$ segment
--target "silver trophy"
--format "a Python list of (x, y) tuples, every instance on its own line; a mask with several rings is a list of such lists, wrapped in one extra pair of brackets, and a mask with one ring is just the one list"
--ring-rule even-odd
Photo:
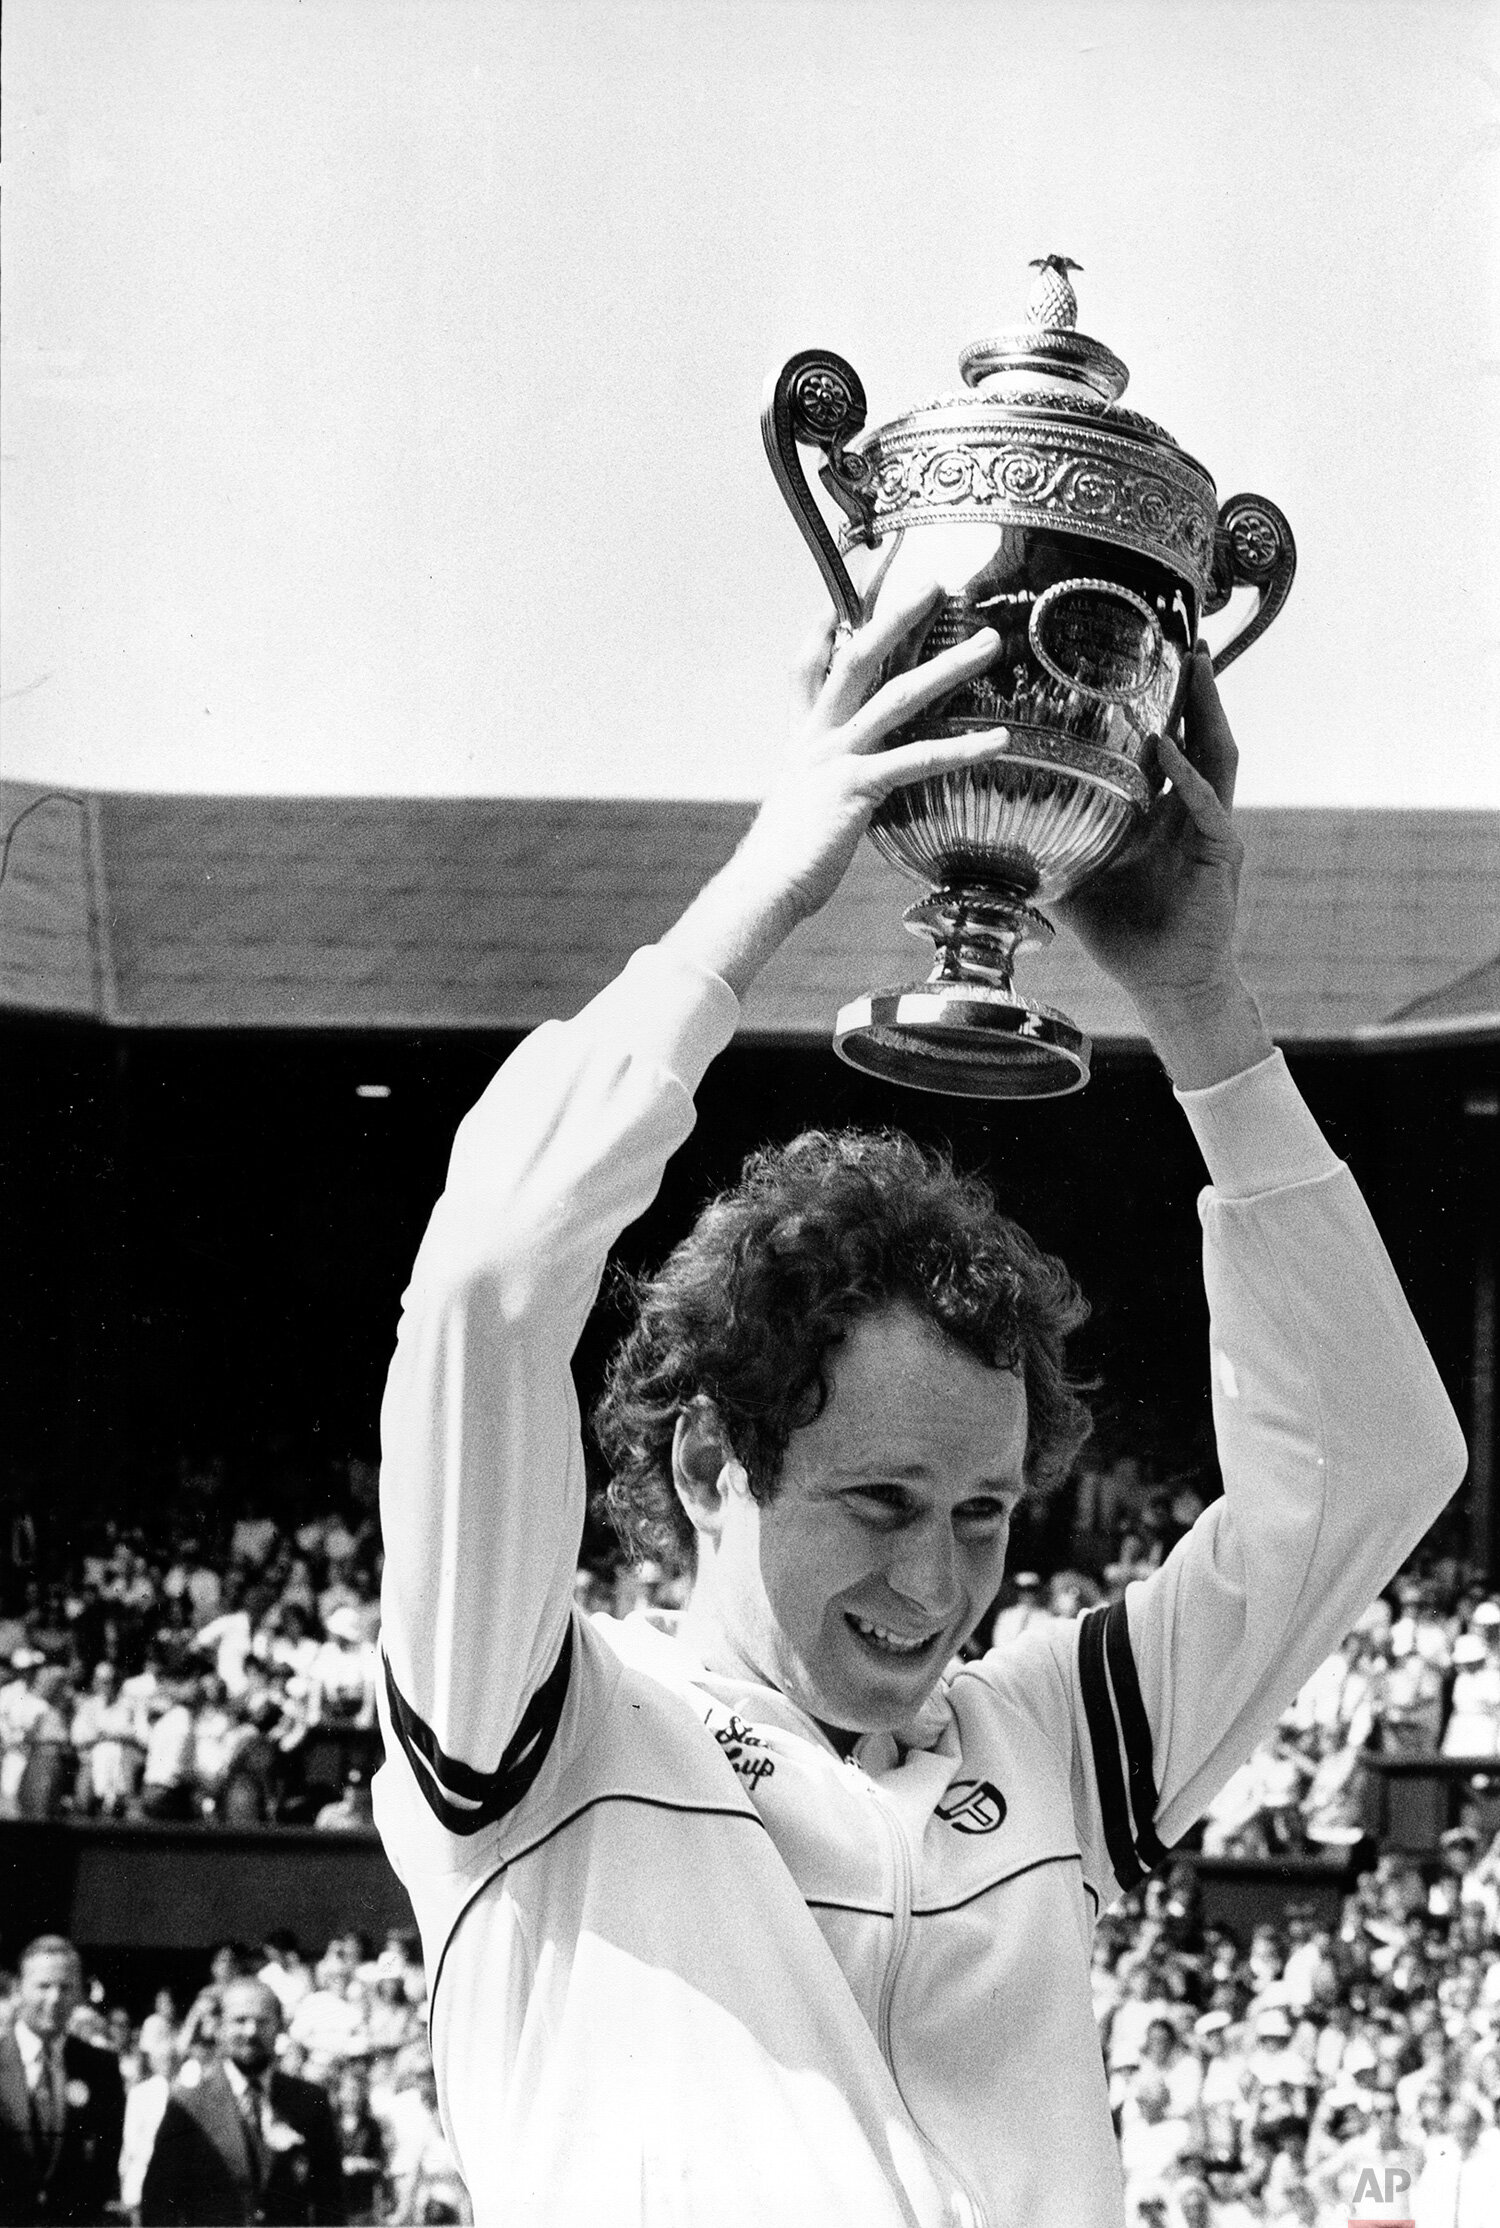
[[(867, 433), (865, 393), (853, 368), (827, 351), (801, 351), (768, 384), (761, 425), (774, 474), (822, 572), (843, 626), (864, 624), (879, 598), (937, 578), (945, 594), (920, 653), (925, 659), (989, 625), (1002, 639), (990, 669), (905, 726), (900, 741), (1007, 729), (1010, 742), (993, 761), (898, 790), (877, 813), (870, 837), (883, 856), (927, 888), (904, 921), (936, 944), (936, 963), (925, 984), (860, 996), (838, 1013), (834, 1049), (857, 1069), (939, 1093), (984, 1098), (1060, 1096), (1088, 1082), (1089, 1040), (1066, 1014), (1018, 994), (1011, 981), (1016, 954), (1055, 933), (1040, 906), (1068, 895), (1121, 850), (1160, 787), (1154, 742), (1177, 723), (1200, 616), (1221, 610), (1239, 584), (1256, 592), (1243, 624), (1213, 660), (1217, 672), (1266, 630), (1285, 602), (1296, 565), (1294, 541), (1283, 513), (1261, 495), (1237, 495), (1220, 507), (1210, 475), (1157, 424), (1120, 404), (1129, 372), (1109, 348), (1079, 332), (1068, 258), (1040, 258), (1023, 326), (969, 346), (959, 358), (967, 393), (941, 396)], [(837, 541), (802, 469), (799, 444), (821, 451), (820, 481), (846, 517)]]

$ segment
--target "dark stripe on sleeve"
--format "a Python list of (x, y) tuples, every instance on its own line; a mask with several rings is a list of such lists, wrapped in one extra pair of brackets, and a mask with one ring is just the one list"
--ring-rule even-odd
[(443, 1752), (433, 1733), (398, 1690), (387, 1658), (385, 1680), (392, 1721), (406, 1753), (414, 1776), (432, 1812), (449, 1832), (469, 1836), (509, 1814), (524, 1797), (540, 1770), (556, 1734), (568, 1687), (573, 1639), (571, 1618), (555, 1662), (542, 1686), (533, 1695), (495, 1770), (483, 1772)]
[(1167, 1853), (1154, 1828), (1159, 1798), (1154, 1776), (1153, 1742), (1130, 1643), (1126, 1605), (1123, 1597), (1109, 1608), (1105, 1618), (1104, 1633), (1108, 1667), (1124, 1741), (1130, 1806), (1135, 1824), (1136, 1847), (1143, 1864), (1149, 1871), (1164, 1861)]
[(1131, 1833), (1124, 1778), (1120, 1766), (1115, 1721), (1105, 1671), (1105, 1610), (1100, 1608), (1089, 1611), (1080, 1621), (1078, 1642), (1080, 1683), (1091, 1742), (1105, 1840), (1112, 1867), (1121, 1889), (1131, 1889), (1144, 1877), (1144, 1868), (1138, 1861)]

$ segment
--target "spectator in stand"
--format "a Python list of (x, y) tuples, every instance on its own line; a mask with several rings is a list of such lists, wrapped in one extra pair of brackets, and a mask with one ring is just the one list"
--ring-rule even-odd
[(1369, 1803), (1369, 1777), (1361, 1747), (1341, 1743), (1335, 1728), (1320, 1728), (1305, 1736), (1316, 1762), (1301, 1803), (1304, 1830), (1313, 1852), (1348, 1850), (1364, 1839)]
[(1289, 1948), (1281, 1973), (1281, 1986), (1290, 2009), (1303, 2014), (1330, 2000), (1337, 1987), (1337, 1974), (1332, 1959), (1332, 1937), (1327, 1929), (1314, 1926), (1306, 1917), (1295, 1913), (1288, 1921)]
[[(312, 1566), (307, 1553), (295, 1553), (288, 1556), (285, 1574), (282, 1576), (276, 1610), (295, 1610), (302, 1621), (303, 1630), (311, 1633), (317, 1621), (317, 1591)], [(299, 1546), (304, 1535), (298, 1534)]]
[(423, 2034), (423, 2000), (420, 1994), (414, 1999), (411, 1990), (413, 1977), (420, 1988), (423, 1980), (419, 1966), (414, 1973), (399, 1947), (389, 1941), (375, 1962), (366, 1995), (366, 2029), (371, 2052), (380, 2054), (397, 2053)]
[(0, 1580), (0, 1668), (0, 1686), (3, 1684), (14, 1654), (29, 1645), (29, 1627), (25, 1605), (18, 1595), (7, 1595)]
[(1422, 2035), (1417, 2044), (1419, 2054), (1415, 2064), (1397, 2079), (1393, 2093), (1396, 2110), (1403, 2124), (1414, 2126), (1419, 2123), (1421, 2102), (1425, 2093), (1446, 2091), (1453, 2068), (1448, 2038), (1438, 2025)]
[(121, 2207), (132, 2220), (138, 2218), (144, 2178), (180, 2061), (174, 2031), (161, 2023), (147, 2032), (150, 2020), (143, 2026), (139, 2049), (143, 2069), (126, 2091), (119, 2169)]
[(1399, 1612), (1391, 1628), (1389, 1649), (1392, 1660), (1398, 1660), (1415, 1651), (1442, 1673), (1450, 1667), (1452, 1637), (1433, 1600), (1431, 1587), (1421, 1579), (1411, 1576), (1397, 1581), (1395, 1588)]
[(1097, 1570), (1109, 1551), (1109, 1542), (1116, 1541), (1133, 1526), (1146, 1498), (1141, 1462), (1134, 1454), (1123, 1453), (1105, 1465), (1083, 1464), (1077, 1480), (1074, 1502), (1074, 1546), (1077, 1561)]
[(1271, 1856), (1295, 1852), (1304, 1845), (1299, 1805), (1303, 1793), (1314, 1777), (1315, 1768), (1300, 1750), (1294, 1722), (1288, 1718), (1227, 1782), (1207, 1808), (1201, 1847), (1207, 1855)]
[(1195, 2116), (1173, 2114), (1167, 2080), (1153, 2067), (1142, 2067), (1135, 2077), (1121, 2117), (1120, 2140), (1127, 2220), (1143, 2220), (1145, 2204), (1152, 2200), (1165, 2201), (1167, 2184), (1175, 2175), (1184, 2156), (1201, 2141), (1201, 2131)]
[(1152, 1568), (1158, 1568), (1178, 1536), (1172, 1527), (1170, 1495), (1163, 1489), (1154, 1489), (1147, 1495), (1141, 1514), (1139, 1526), (1145, 1558)]
[(158, 1591), (137, 1538), (134, 1542), (122, 1539), (116, 1545), (107, 1565), (99, 1591), (101, 1599), (112, 1606), (117, 1613), (117, 1622), (126, 1628), (137, 1627), (158, 1607)]
[(127, 1795), (120, 1732), (129, 1720), (128, 1706), (122, 1712), (119, 1700), (119, 1678), (115, 1665), (107, 1659), (96, 1663), (86, 1692), (80, 1696), (75, 1707), (69, 1736), (78, 1763), (72, 1804), (78, 1815), (118, 1815), (124, 1808)]
[(69, 1737), (75, 1695), (67, 1671), (58, 1665), (44, 1665), (36, 1674), (27, 1708), (20, 1712), (25, 1741), (25, 1760), (16, 1794), (16, 1813), (24, 1819), (48, 1819), (60, 1815), (76, 1777), (76, 1761)]
[(302, 1953), (296, 1934), (288, 1929), (277, 1929), (267, 1936), (262, 1949), (263, 1961), (256, 1975), (277, 1996), (285, 2018), (289, 2018), (315, 1987), (314, 1973)]
[(1439, 2128), (1429, 2137), (1415, 2196), (1416, 2218), (1424, 2227), (1429, 2221), (1444, 2228), (1494, 2228), (1500, 2179), (1500, 2136), (1477, 2102), (1467, 2097), (1455, 2097), (1447, 2106)]
[(313, 1821), (316, 1831), (373, 1831), (375, 1826), (368, 1772), (355, 1766), (347, 1772), (343, 1790), (339, 1797), (318, 1810)]
[(281, 1667), (290, 1674), (306, 1679), (310, 1677), (320, 1644), (313, 1634), (313, 1620), (317, 1612), (310, 1596), (306, 1599), (285, 1593), (272, 1607), (258, 1629), (253, 1644), (256, 1661), (261, 1664)]
[(1073, 1620), (1088, 1608), (1096, 1606), (1103, 1597), (1097, 1585), (1083, 1573), (1070, 1569), (1055, 1574), (1048, 1583), (1046, 1606), (1055, 1618)]
[(1248, 2053), (1246, 2030), (1235, 2023), (1231, 2010), (1221, 2005), (1201, 2014), (1193, 2029), (1193, 2050), (1202, 2069), (1202, 2084), (1198, 2104), (1208, 2128), (1212, 2115), (1228, 2113), (1237, 2125), (1246, 2110), (1249, 2081)]
[(388, 2170), (394, 2196), (391, 2218), (400, 2223), (472, 2222), (473, 2214), (458, 2169), (442, 2131), (437, 2108), (437, 2089), (426, 2038), (400, 2053), (390, 2091), (371, 2099), (372, 2108), (382, 2120), (388, 2136)]
[(309, 1678), (309, 1724), (372, 1728), (376, 1720), (376, 1650), (367, 1635), (359, 1606), (348, 1602), (333, 1609), (326, 1619), (326, 1639), (314, 1658)]
[(267, 1684), (275, 1720), (268, 1720), (268, 1732), (280, 1759), (283, 1778), (299, 1787), (305, 1759), (302, 1754), (310, 1728), (311, 1679), (276, 1665), (268, 1674)]
[(1437, 1751), (1444, 1710), (1444, 1673), (1415, 1648), (1392, 1661), (1383, 1681), (1379, 1705), (1382, 1753), (1393, 1756), (1429, 1756)]
[(255, 1626), (246, 1581), (238, 1571), (232, 1571), (226, 1581), (225, 1606), (219, 1614), (197, 1631), (194, 1647), (213, 1656), (215, 1672), (227, 1695), (236, 1698), (244, 1691)]
[(333, 2099), (344, 2181), (346, 2219), (352, 2224), (375, 2223), (385, 2219), (389, 2196), (387, 2169), (387, 2139), (383, 2126), (371, 2109), (368, 2066), (361, 2060), (349, 2060), (339, 2069), (333, 2084)]
[(105, 2222), (116, 2199), (124, 2107), (121, 2079), (114, 2056), (70, 2034), (70, 2023), (83, 1998), (83, 1977), (77, 1949), (61, 1935), (35, 1938), (21, 1953), (14, 2023), (0, 2032), (0, 2222), (27, 2228), (53, 2222), (79, 2228)]
[(187, 1676), (164, 1681), (159, 1692), (161, 1707), (149, 1726), (139, 1808), (145, 1818), (166, 1822), (186, 1822), (195, 1815), (195, 1735), (194, 1712), (198, 1696), (198, 1681)]
[(0, 1686), (0, 1818), (17, 1816), (16, 1800), (26, 1762), (28, 1729), (34, 1706), (32, 1690), (34, 1675), (44, 1661), (39, 1651), (24, 1645), (11, 1653), (9, 1677)]
[(1268, 2091), (1290, 2101), (1295, 2108), (1288, 2116), (1301, 2118), (1306, 2123), (1313, 2078), (1308, 2058), (1294, 2048), (1294, 2026), (1280, 1986), (1274, 1983), (1261, 1991), (1253, 2017), (1253, 2043), (1249, 2060), (1252, 2096), (1264, 2097)]
[(136, 2043), (143, 2057), (148, 2058), (164, 2042), (171, 2042), (176, 2047), (180, 2022), (175, 2001), (169, 1989), (161, 1989), (154, 1997), (152, 2010), (142, 2022)]
[(122, 1772), (128, 1784), (127, 1813), (138, 1806), (152, 1726), (166, 1709), (171, 1652), (165, 1644), (153, 1640), (138, 1671), (122, 1676), (120, 1685)]
[[(1354, 2193), (1366, 2176), (1374, 2172), (1378, 2186), (1414, 2187), (1419, 2160), (1400, 2137), (1394, 2102), (1348, 2088), (1337, 2091), (1320, 2106), (1306, 2149), (1307, 2183), (1324, 2209), (1319, 2218), (1337, 2217), (1341, 2226), (1356, 2210)], [(1405, 2174), (1406, 2183), (1390, 2185), (1385, 2178), (1388, 2173)], [(1370, 2185), (1365, 2180), (1363, 2194), (1367, 2199)]]
[(1015, 1598), (995, 1614), (989, 1644), (998, 1646), (1015, 1639), (1032, 1626), (1051, 1622), (1051, 1612), (1041, 1601), (1041, 1579), (1035, 1571), (1021, 1571), (1014, 1580)]
[(244, 1497), (241, 1510), (233, 1526), (230, 1542), (230, 1559), (240, 1572), (253, 1574), (261, 1571), (271, 1559), (278, 1543), (279, 1533), (276, 1523), (266, 1510), (263, 1495), (253, 1487)]
[(230, 1707), (224, 1685), (216, 1675), (210, 1673), (198, 1682), (198, 1698), (194, 1715), (191, 1771), (194, 1814), (207, 1818), (218, 1817), (241, 1725), (237, 1711)]
[(364, 1992), (356, 1975), (362, 1952), (356, 1936), (340, 1936), (330, 1942), (315, 1969), (315, 1985), (294, 2011), (288, 2025), (289, 2038), (307, 2053), (308, 2072), (316, 2079), (334, 2062), (367, 2051), (369, 2044)]
[(224, 1774), (218, 1797), (218, 1817), (227, 1826), (267, 1825), (275, 1821), (279, 1803), (277, 1753), (270, 1738), (270, 1729), (279, 1715), (262, 1681), (257, 1679), (233, 1710), (231, 1726), (225, 1746)]
[[(1378, 1706), (1384, 1690), (1388, 1661), (1381, 1621), (1366, 1613), (1346, 1637), (1338, 1650), (1321, 1664), (1300, 1692), (1285, 1721), (1300, 1731), (1334, 1735), (1337, 1744), (1363, 1749), (1372, 1742), (1378, 1721)], [(1315, 1742), (1314, 1753), (1328, 1753), (1327, 1743)]]
[(1453, 1654), (1456, 1671), (1453, 1687), (1451, 1714), (1443, 1742), (1444, 1755), (1490, 1759), (1500, 1758), (1500, 1604), (1485, 1599), (1472, 1611), (1467, 1630), (1456, 1643)]
[(1205, 2074), (1202, 2060), (1183, 2044), (1178, 2019), (1160, 2012), (1148, 2022), (1142, 2047), (1143, 2071), (1149, 2071), (1165, 2082), (1168, 2094), (1169, 2117), (1185, 2118), (1198, 2109)]
[(1122, 1598), (1128, 1585), (1149, 1576), (1163, 1559), (1160, 1540), (1149, 1545), (1142, 1531), (1130, 1528), (1121, 1535), (1114, 1561), (1106, 1565), (1103, 1575), (1107, 1596), (1116, 1600)]
[(327, 1581), (318, 1596), (317, 1607), (319, 1621), (326, 1630), (330, 1618), (343, 1609), (361, 1610), (363, 1599), (359, 1586), (353, 1543), (351, 1539), (345, 1547), (341, 1541), (341, 1551), (328, 1553)]
[(1440, 1837), (1439, 1850), (1440, 1871), (1428, 1884), (1426, 1906), (1428, 1915), (1443, 1922), (1450, 1929), (1449, 1938), (1452, 1943), (1469, 1942), (1476, 1948), (1482, 1946), (1462, 1924), (1465, 1912), (1464, 1891), (1478, 1853), (1478, 1837), (1472, 1827), (1460, 1826), (1448, 1830)]
[(222, 1600), (222, 1582), (220, 1574), (202, 1554), (199, 1541), (193, 1536), (183, 1540), (179, 1555), (166, 1572), (162, 1584), (163, 1595), (169, 1601), (181, 1601), (185, 1604), (187, 1621), (198, 1633), (218, 1615)]

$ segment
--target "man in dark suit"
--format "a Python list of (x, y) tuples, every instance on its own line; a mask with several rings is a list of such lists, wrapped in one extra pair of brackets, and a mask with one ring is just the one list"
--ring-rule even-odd
[(64, 1937), (37, 1937), (21, 1954), (18, 2006), (12, 2028), (0, 2031), (0, 2223), (37, 2228), (91, 2228), (109, 2218), (106, 2209), (118, 2197), (118, 2169), (124, 2113), (123, 2087), (116, 2057), (68, 2034), (68, 2024), (82, 1997), (82, 1972), (77, 1950)]
[(277, 2228), (337, 2228), (346, 2218), (341, 2156), (331, 2105), (321, 2087), (274, 2070), (274, 2053), (282, 2014), (275, 1994), (260, 1980), (232, 1980), (223, 1991), (220, 2016), (220, 2064), (195, 2087), (176, 2089), (168, 2100), (142, 2186), (142, 2228), (235, 2228), (256, 2222)]

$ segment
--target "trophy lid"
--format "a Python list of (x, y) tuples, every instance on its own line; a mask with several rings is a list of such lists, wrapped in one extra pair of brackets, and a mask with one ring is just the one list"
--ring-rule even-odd
[[(1030, 267), (1038, 273), (1027, 298), (1024, 323), (970, 344), (960, 352), (959, 369), (965, 384), (980, 402), (1081, 416), (1149, 445), (1187, 456), (1167, 430), (1140, 412), (1119, 406), (1131, 376), (1125, 362), (1102, 342), (1077, 330), (1078, 302), (1069, 274), (1083, 268), (1066, 255), (1053, 254), (1033, 259)], [(933, 407), (950, 406), (960, 398), (941, 397)]]
[(879, 427), (851, 431), (831, 446), (823, 480), (850, 517), (840, 543), (845, 550), (895, 528), (973, 511), (1016, 525), (1050, 525), (1127, 546), (1157, 559), (1204, 595), (1210, 587), (1217, 503), (1212, 477), (1162, 426), (1119, 402), (1130, 378), (1126, 364), (1103, 343), (1077, 329), (1078, 305), (1070, 274), (1082, 268), (1063, 254), (1036, 258), (1025, 323), (969, 345), (958, 361), (967, 392), (938, 395)]

